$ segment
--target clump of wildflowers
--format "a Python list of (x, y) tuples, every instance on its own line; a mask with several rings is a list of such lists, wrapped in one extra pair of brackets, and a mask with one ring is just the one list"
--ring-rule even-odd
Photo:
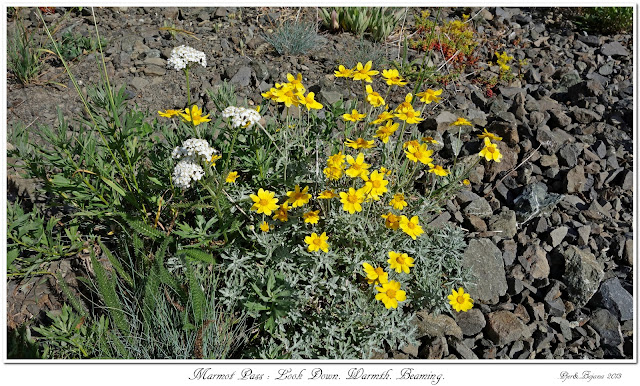
[(230, 118), (232, 127), (236, 128), (239, 127), (249, 127), (259, 122), (261, 118), (259, 112), (255, 110), (242, 107), (229, 106), (223, 110), (222, 115), (225, 118)]
[(200, 63), (204, 67), (206, 67), (206, 56), (203, 51), (199, 51), (189, 46), (181, 45), (182, 46), (176, 47), (172, 50), (171, 55), (167, 62), (168, 67), (172, 67), (177, 70), (181, 70), (186, 68), (190, 62)]

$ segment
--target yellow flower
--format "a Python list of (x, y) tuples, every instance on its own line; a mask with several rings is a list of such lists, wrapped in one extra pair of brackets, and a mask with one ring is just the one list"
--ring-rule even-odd
[(404, 108), (396, 113), (395, 116), (401, 120), (405, 121), (409, 124), (415, 124), (419, 123), (425, 119), (420, 118), (421, 112), (413, 109), (413, 107), (409, 106), (410, 107)]
[(329, 199), (333, 198), (338, 197), (338, 193), (337, 195), (333, 190), (326, 190), (322, 192), (321, 192), (317, 199)]
[(389, 229), (395, 230), (399, 229), (400, 223), (400, 217), (393, 214), (393, 213), (390, 212), (385, 215), (384, 213), (381, 217), (385, 219), (385, 227)]
[(363, 262), (363, 269), (366, 274), (367, 280), (369, 284), (380, 283), (378, 284), (388, 283), (388, 273), (383, 271), (385, 270), (381, 267), (377, 266), (379, 267), (374, 268), (369, 263)]
[(271, 88), (271, 89), (261, 94), (265, 99), (270, 99), (277, 100), (278, 96), (277, 95), (277, 89), (275, 88)]
[(202, 116), (202, 111), (195, 104), (191, 109), (187, 108), (185, 109), (185, 113), (180, 113), (180, 115), (186, 122), (192, 122), (196, 126), (202, 123), (212, 121), (209, 118), (208, 120), (209, 114)]
[(327, 242), (328, 237), (324, 231), (319, 237), (315, 232), (310, 235), (305, 237), (305, 241), (308, 245), (308, 251), (313, 252), (320, 250), (326, 253), (328, 250), (329, 246)]
[(363, 189), (356, 190), (351, 187), (348, 192), (340, 192), (339, 194), (341, 198), (341, 203), (343, 203), (343, 209), (351, 214), (362, 211), (361, 203), (365, 201), (365, 193)]
[(264, 213), (265, 215), (269, 215), (278, 207), (277, 203), (278, 199), (274, 197), (275, 193), (267, 190), (260, 188), (256, 195), (250, 195), (250, 197), (254, 202), (254, 203), (251, 209), (257, 211), (257, 213)]
[(399, 74), (398, 70), (394, 69), (389, 69), (391, 70), (383, 70), (382, 76), (385, 78), (386, 82), (389, 86), (394, 85), (403, 86), (407, 84), (407, 83)]
[(180, 110), (168, 109), (163, 112), (164, 111), (158, 111), (158, 114), (163, 117), (170, 118), (171, 118), (174, 116), (181, 114), (183, 111), (184, 110)]
[(339, 65), (339, 66), (338, 70), (334, 72), (334, 76), (336, 77), (340, 77), (351, 78), (353, 75), (353, 71), (354, 70), (345, 68), (343, 65)]
[(384, 174), (379, 173), (376, 169), (370, 176), (364, 188), (368, 195), (375, 200), (379, 200), (381, 195), (388, 191), (387, 187), (389, 181), (384, 179)]
[(430, 155), (434, 154), (432, 150), (427, 150), (427, 144), (422, 144), (418, 146), (413, 145), (409, 145), (405, 151), (405, 153), (408, 159), (414, 162), (420, 162), (424, 164), (430, 164), (433, 160)]
[(502, 137), (500, 137), (492, 133), (488, 132), (486, 128), (485, 128), (483, 133), (479, 135), (476, 136), (481, 139), (488, 138), (491, 140), (500, 141), (502, 140)]
[(294, 191), (287, 192), (288, 199), (287, 202), (292, 204), (292, 208), (300, 207), (308, 203), (311, 197), (311, 194), (308, 194), (308, 186), (301, 191), (299, 185), (295, 185)]
[(399, 282), (391, 280), (390, 282), (382, 284), (382, 287), (375, 287), (378, 292), (381, 292), (376, 295), (376, 300), (381, 300), (387, 309), (392, 308), (397, 308), (399, 301), (406, 301), (406, 291), (400, 290), (401, 286)]
[(368, 61), (364, 66), (359, 62), (356, 67), (356, 68), (353, 72), (353, 80), (363, 80), (371, 84), (372, 80), (371, 76), (376, 75), (380, 72), (379, 71), (371, 70), (372, 65), (372, 61)]
[(296, 77), (288, 73), (287, 75), (287, 79), (289, 83), (296, 91), (300, 93), (304, 93), (305, 89), (302, 83), (302, 76), (299, 72)]
[(426, 136), (428, 137), (423, 137), (422, 140), (424, 142), (432, 144), (438, 144), (438, 141), (433, 138), (434, 137)]
[(212, 167), (215, 167), (218, 160), (222, 158), (222, 156), (221, 155), (213, 154), (210, 160), (210, 162), (212, 165)]
[(358, 109), (353, 109), (351, 114), (343, 114), (343, 119), (346, 121), (357, 122), (361, 120), (366, 117), (366, 114), (361, 114), (356, 110)]
[(464, 179), (462, 182), (463, 184), (468, 186), (469, 184), (470, 186), (470, 181), (468, 179)]
[(373, 107), (378, 107), (385, 104), (385, 100), (381, 97), (379, 93), (373, 91), (372, 87), (370, 85), (366, 85), (365, 89), (367, 94), (366, 99)]
[(416, 240), (416, 237), (420, 235), (424, 232), (422, 228), (419, 224), (419, 220), (417, 216), (413, 216), (410, 220), (404, 215), (400, 217), (400, 228), (406, 233), (414, 239), (412, 240)]
[(346, 146), (356, 149), (362, 149), (360, 148), (368, 149), (374, 147), (374, 140), (369, 141), (362, 138), (358, 138), (354, 141), (350, 139), (347, 139), (345, 143)]
[(331, 156), (327, 159), (327, 164), (330, 166), (340, 167), (344, 164), (345, 160), (345, 156), (341, 153), (343, 152), (338, 152), (338, 153)]
[(284, 202), (286, 203), (281, 204), (277, 210), (276, 210), (274, 215), (273, 218), (275, 220), (281, 220), (279, 221), (284, 222), (288, 221), (288, 211), (289, 209), (288, 202)]
[(323, 169), (323, 172), (328, 179), (337, 180), (341, 177), (343, 173), (343, 168), (341, 167), (331, 165)]
[(443, 167), (439, 165), (435, 165), (428, 170), (429, 173), (433, 173), (439, 176), (441, 176), (443, 177), (448, 175), (449, 174), (448, 170), (444, 169)]
[(401, 210), (408, 205), (403, 194), (401, 193), (396, 193), (393, 198), (390, 202), (389, 205), (393, 207), (394, 209)]
[(379, 124), (391, 119), (392, 119), (396, 116), (395, 115), (387, 111), (385, 111), (380, 114), (379, 114), (375, 120), (370, 123), (373, 124)]
[(456, 121), (451, 124), (452, 125), (458, 126), (465, 125), (472, 126), (472, 123), (466, 119), (461, 117), (459, 117)]
[(393, 123), (393, 121), (389, 120), (388, 120), (385, 126), (379, 126), (374, 136), (375, 138), (379, 138), (384, 144), (388, 143), (390, 136), (398, 129), (399, 125), (398, 123)]
[(409, 146), (420, 147), (421, 143), (416, 140), (412, 140), (408, 141), (407, 140), (404, 144), (403, 142), (403, 149), (407, 148)]
[(485, 137), (484, 142), (485, 147), (480, 151), (479, 156), (484, 157), (488, 161), (492, 160), (496, 162), (501, 162), (502, 155), (497, 147), (497, 145), (491, 142), (489, 138)]
[(238, 172), (234, 171), (230, 172), (229, 172), (227, 176), (225, 181), (228, 183), (235, 183), (235, 182), (238, 177)]
[(323, 105), (315, 100), (314, 97), (315, 97), (315, 93), (313, 92), (309, 92), (301, 101), (301, 103), (305, 105), (309, 111), (312, 109), (322, 109)]
[(367, 178), (369, 173), (367, 169), (371, 165), (364, 162), (364, 154), (360, 152), (355, 160), (352, 155), (346, 155), (347, 163), (351, 165), (345, 172), (349, 177), (353, 178), (360, 177), (364, 180)]
[(396, 113), (401, 111), (405, 109), (413, 109), (412, 105), (413, 95), (410, 93), (408, 93), (405, 97), (405, 101), (400, 104), (395, 110)]
[(458, 312), (462, 311), (466, 312), (473, 307), (473, 299), (471, 299), (469, 294), (464, 292), (464, 290), (461, 286), (458, 291), (452, 288), (452, 294), (448, 296), (449, 304)]
[(300, 104), (300, 100), (305, 98), (300, 92), (296, 90), (294, 86), (289, 83), (283, 85), (280, 89), (276, 90), (276, 95), (275, 101), (280, 103), (284, 103), (286, 107), (290, 107), (292, 105), (297, 106)]
[(420, 97), (420, 99), (423, 103), (427, 104), (431, 104), (433, 102), (439, 103), (441, 99), (438, 95), (441, 95), (443, 90), (441, 89), (437, 90), (427, 89), (426, 91), (416, 94), (416, 96)]
[(265, 221), (263, 221), (260, 225), (260, 227), (261, 231), (266, 233), (267, 232), (271, 229), (270, 228), (269, 224)]
[(317, 224), (319, 220), (319, 210), (315, 211), (310, 211), (306, 213), (303, 214), (304, 223)]
[(388, 254), (389, 256), (388, 263), (390, 264), (390, 268), (395, 270), (398, 273), (402, 272), (406, 273), (410, 273), (410, 267), (414, 267), (414, 259), (410, 257), (405, 253), (398, 253), (394, 251), (390, 251)]

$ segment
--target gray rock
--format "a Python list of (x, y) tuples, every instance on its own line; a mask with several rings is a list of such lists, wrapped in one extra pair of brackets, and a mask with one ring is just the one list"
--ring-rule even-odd
[(525, 332), (525, 325), (516, 315), (509, 311), (502, 310), (500, 311), (493, 312), (487, 315), (487, 322), (486, 331), (487, 337), (493, 341), (497, 346), (502, 346), (519, 339), (523, 337)]
[(501, 252), (490, 239), (472, 239), (464, 253), (462, 259), (462, 266), (470, 270), (475, 279), (474, 281), (476, 285), (472, 287), (468, 291), (473, 299), (487, 302), (491, 304), (496, 303), (499, 297), (505, 294), (508, 289), (502, 256)]
[(560, 149), (558, 153), (560, 165), (567, 166), (571, 168), (577, 165), (578, 158), (582, 151), (582, 146), (578, 144), (574, 143), (568, 143)]
[(606, 63), (598, 69), (598, 73), (604, 76), (608, 76), (612, 74), (613, 72), (613, 65), (610, 63)]
[(617, 41), (614, 41), (609, 43), (604, 44), (600, 49), (601, 54), (607, 56), (629, 56), (629, 52), (622, 44)]
[(604, 275), (604, 271), (592, 253), (588, 251), (580, 249), (572, 244), (564, 251), (565, 265), (565, 273), (563, 277), (564, 282), (567, 286), (569, 298), (578, 308), (584, 306), (596, 292)]
[(417, 327), (417, 334), (416, 338), (419, 339), (426, 336), (426, 337), (437, 338), (447, 336), (453, 336), (459, 339), (463, 339), (463, 334), (461, 328), (456, 324), (455, 320), (448, 316), (443, 314), (435, 315), (431, 314), (424, 310), (423, 310), (416, 313), (416, 318), (413, 320)]
[(486, 323), (484, 316), (480, 310), (476, 308), (472, 308), (472, 309), (466, 312), (460, 312), (455, 314), (456, 321), (462, 332), (466, 336), (474, 336), (480, 332), (485, 327)]
[(136, 89), (136, 90), (141, 91), (150, 84), (150, 81), (142, 77), (134, 77), (134, 78), (130, 80), (129, 84)]
[(605, 349), (611, 356), (618, 357), (622, 357), (623, 353), (623, 338), (619, 322), (618, 321), (615, 316), (605, 309), (599, 309), (593, 313), (588, 323), (600, 336), (600, 342)]
[(456, 197), (461, 204), (466, 203), (472, 202), (481, 198), (476, 194), (469, 190), (461, 190), (456, 196)]
[[(545, 167), (549, 167), (558, 166), (558, 160), (557, 155), (553, 154), (551, 155), (542, 155), (540, 158), (539, 163), (540, 161), (540, 166)], [(545, 187), (546, 189), (546, 185), (544, 185)]]
[(622, 287), (618, 278), (616, 276), (602, 282), (602, 283), (598, 292), (598, 296), (602, 305), (620, 320), (625, 321), (633, 319), (633, 305), (634, 303), (632, 295)]
[(587, 179), (584, 173), (584, 169), (583, 165), (578, 165), (573, 168), (567, 173), (566, 182), (566, 188), (568, 193), (574, 193), (583, 191), (587, 181)]
[(516, 213), (513, 211), (504, 207), (503, 207), (501, 212), (492, 216), (489, 220), (489, 230), (495, 232), (497, 236), (504, 238), (513, 238), (516, 234), (517, 230)]
[(480, 197), (469, 204), (463, 211), (466, 215), (473, 215), (477, 216), (481, 218), (486, 218), (492, 215), (493, 212), (491, 207), (485, 198)]
[(450, 128), (451, 124), (457, 120), (458, 116), (448, 111), (443, 111), (436, 117), (437, 131), (441, 133), (445, 131)]
[(248, 66), (242, 66), (238, 68), (236, 73), (231, 77), (230, 82), (231, 83), (237, 86), (244, 87), (248, 87), (251, 82), (252, 69)]
[(577, 122), (580, 123), (587, 124), (596, 121), (600, 120), (602, 117), (595, 112), (594, 111), (582, 108), (573, 108), (573, 114)]
[(466, 346), (464, 342), (456, 339), (450, 339), (449, 342), (449, 346), (452, 348), (459, 354), (460, 358), (465, 359), (479, 359), (476, 355), (470, 348)]
[(573, 336), (571, 329), (571, 323), (565, 318), (554, 316), (553, 315), (550, 320), (552, 324), (556, 324), (559, 328), (561, 333), (565, 339), (567, 341), (568, 341), (572, 340)]
[(468, 215), (465, 224), (471, 228), (471, 230), (478, 232), (484, 232), (488, 229), (485, 221), (481, 218), (477, 216), (473, 215)]
[(167, 61), (158, 57), (148, 57), (142, 62), (146, 65), (153, 65), (161, 67), (165, 67), (167, 62)]
[(321, 90), (319, 94), (319, 99), (325, 103), (331, 105), (332, 105), (339, 101), (343, 99), (343, 97), (341, 93), (337, 91), (323, 90)]
[(546, 251), (541, 247), (537, 245), (530, 245), (518, 258), (518, 260), (525, 270), (530, 274), (533, 279), (543, 279), (549, 277), (550, 269)]
[(549, 122), (553, 124), (557, 127), (564, 128), (570, 124), (571, 123), (571, 119), (568, 115), (563, 112), (559, 110), (551, 110), (550, 112), (551, 118)]
[(145, 75), (154, 76), (164, 76), (166, 73), (166, 68), (153, 65), (149, 65), (151, 66), (146, 66), (143, 71)]
[(600, 46), (600, 40), (597, 36), (591, 35), (583, 36), (585, 35), (578, 35), (578, 40), (590, 46), (595, 47)]
[(557, 246), (562, 242), (567, 234), (568, 230), (568, 227), (564, 226), (560, 226), (553, 230), (550, 234), (550, 238), (551, 246), (555, 248)]

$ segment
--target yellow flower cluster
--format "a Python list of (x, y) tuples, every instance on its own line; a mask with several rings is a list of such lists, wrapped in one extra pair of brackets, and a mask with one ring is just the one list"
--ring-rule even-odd
[(209, 114), (202, 116), (203, 111), (197, 106), (195, 105), (190, 108), (188, 106), (185, 110), (180, 110), (168, 109), (164, 111), (158, 111), (159, 115), (166, 118), (171, 118), (175, 116), (179, 116), (186, 122), (192, 122), (194, 126), (200, 125), (202, 123), (212, 121), (209, 118)]
[[(368, 284), (378, 284), (382, 287), (374, 287), (378, 292), (375, 299), (382, 301), (386, 308), (397, 308), (399, 302), (406, 301), (406, 291), (400, 290), (401, 285), (398, 281), (388, 281), (388, 274), (383, 268), (379, 266), (375, 268), (365, 261), (363, 267)], [(406, 274), (410, 274), (410, 268), (414, 266), (414, 259), (405, 253), (400, 253), (393, 251), (388, 252), (389, 259), (387, 260), (390, 270), (394, 270), (398, 273), (404, 272)]]
[(315, 100), (315, 92), (310, 92), (305, 95), (306, 90), (302, 82), (302, 75), (298, 73), (296, 77), (290, 74), (287, 74), (287, 83), (276, 83), (275, 86), (266, 92), (261, 94), (265, 98), (273, 101), (277, 103), (282, 103), (287, 107), (304, 105), (308, 110), (317, 109), (322, 109), (323, 105)]
[(496, 54), (497, 59), (498, 57), (497, 63), (500, 67), (500, 72), (505, 72), (509, 70), (510, 68), (511, 67), (506, 64), (509, 63), (512, 59), (513, 61), (513, 56), (511, 56), (507, 55), (506, 51), (501, 54), (497, 53)]

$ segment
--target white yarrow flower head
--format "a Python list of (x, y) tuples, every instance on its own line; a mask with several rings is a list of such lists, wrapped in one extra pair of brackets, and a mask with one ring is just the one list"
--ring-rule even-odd
[(229, 106), (222, 112), (222, 116), (226, 118), (230, 118), (232, 127), (249, 127), (258, 122), (261, 118), (260, 114), (255, 110), (242, 107)]
[(213, 154), (218, 152), (213, 148), (212, 148), (206, 140), (194, 138), (189, 139), (184, 141), (181, 146), (175, 148), (172, 153), (172, 158), (176, 159), (185, 158), (191, 158), (195, 159), (199, 157), (198, 161), (206, 162), (212, 159)]
[(192, 181), (198, 181), (204, 176), (205, 172), (200, 163), (207, 163), (211, 162), (213, 155), (219, 152), (211, 147), (206, 140), (194, 138), (191, 138), (184, 141), (181, 146), (174, 148), (171, 155), (173, 159), (177, 159), (181, 160), (174, 166), (173, 175), (174, 185), (179, 188), (186, 189), (191, 186)]
[(191, 186), (191, 182), (200, 180), (204, 175), (204, 171), (202, 167), (196, 163), (193, 158), (187, 157), (178, 162), (174, 169), (173, 173), (173, 177), (174, 185), (179, 188), (183, 189), (187, 189)]
[(167, 66), (175, 68), (177, 70), (181, 70), (187, 67), (190, 62), (194, 62), (199, 63), (204, 67), (206, 67), (206, 57), (204, 53), (193, 48), (185, 45), (180, 45), (182, 46), (176, 47), (172, 50), (171, 55), (167, 62)]

